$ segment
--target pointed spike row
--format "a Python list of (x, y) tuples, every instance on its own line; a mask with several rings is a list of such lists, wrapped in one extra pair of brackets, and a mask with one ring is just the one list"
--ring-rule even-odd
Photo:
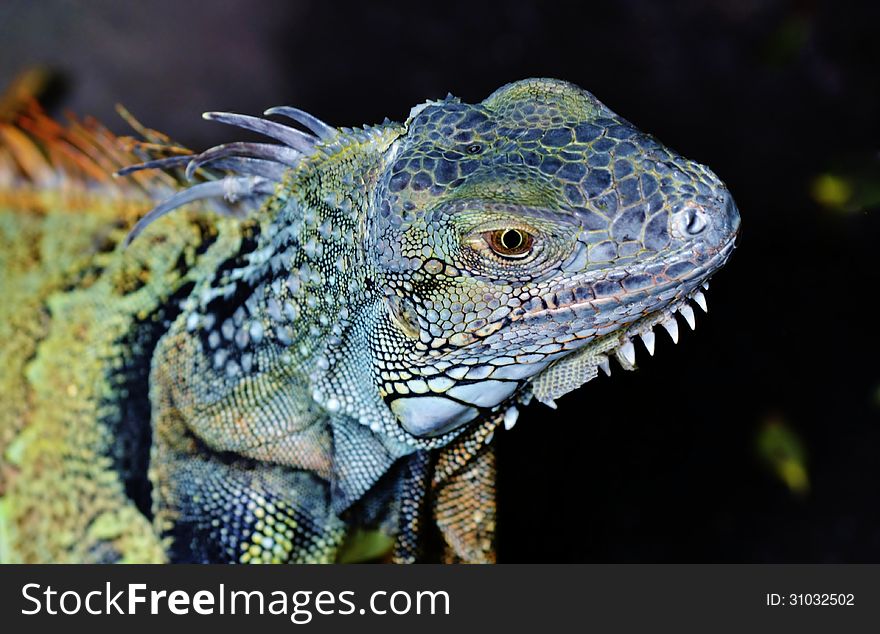
[(268, 120), (250, 116), (223, 112), (206, 112), (201, 116), (205, 119), (239, 127), (273, 138), (302, 153), (307, 154), (312, 153), (315, 143), (315, 138), (296, 129)]
[(668, 318), (660, 323), (669, 334), (671, 338), (674, 343), (678, 343), (679, 335), (678, 325), (674, 315), (670, 315)]
[(626, 340), (621, 346), (617, 348), (618, 356), (631, 366), (634, 366), (636, 362), (635, 349), (634, 345), (630, 340)]
[(191, 179), (196, 169), (203, 165), (222, 158), (235, 157), (244, 157), (261, 159), (275, 162), (291, 167), (295, 167), (301, 158), (302, 154), (294, 149), (282, 146), (270, 144), (239, 142), (234, 142), (214, 147), (192, 158), (186, 169), (186, 178)]
[(700, 290), (693, 294), (693, 299), (697, 305), (701, 308), (704, 313), (708, 313), (707, 301), (705, 296)]
[(299, 123), (311, 131), (322, 140), (328, 140), (337, 134), (337, 130), (314, 116), (297, 108), (286, 106), (279, 106), (268, 109), (264, 113), (265, 116), (276, 115), (284, 116)]
[(645, 332), (641, 333), (641, 338), (645, 347), (650, 355), (653, 356), (655, 351), (655, 334), (652, 329)]
[(198, 184), (176, 193), (153, 209), (140, 219), (125, 238), (124, 243), (126, 247), (135, 239), (151, 224), (158, 219), (180, 207), (198, 200), (213, 198), (224, 198), (230, 202), (263, 194), (272, 194), (274, 187), (267, 179), (256, 177), (236, 177), (230, 176), (223, 179)]
[(599, 360), (599, 366), (607, 376), (611, 376), (611, 369), (610, 362), (607, 356), (603, 355), (600, 355)]
[(683, 304), (679, 309), (680, 314), (683, 316), (691, 329), (694, 330), (696, 326), (695, 315), (693, 310), (689, 304)]
[(704, 281), (702, 284), (702, 287), (703, 289), (708, 291), (709, 289), (709, 283), (708, 281)]

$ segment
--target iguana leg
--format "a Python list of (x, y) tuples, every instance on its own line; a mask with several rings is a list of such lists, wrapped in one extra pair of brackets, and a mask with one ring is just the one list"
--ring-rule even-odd
[(425, 530), (430, 520), (428, 507), (430, 498), (429, 494), (433, 472), (434, 461), (432, 453), (427, 451), (420, 451), (407, 458), (400, 490), (399, 527), (393, 555), (393, 563), (414, 563), (422, 560), (425, 553)]
[(495, 563), (495, 532), (496, 514), (495, 491), (495, 461), (494, 448), (487, 446), (462, 469), (456, 473), (436, 491), (433, 508), (435, 520), (445, 540), (444, 562), (449, 563)]
[(447, 563), (495, 563), (495, 545), (496, 506), (495, 493), (495, 452), (490, 440), (501, 420), (501, 416), (496, 416), (444, 449), (440, 450), (434, 472), (432, 491), (432, 508), (434, 519), (444, 539), (445, 547), (443, 558)]
[(345, 536), (346, 524), (332, 510), (327, 473), (329, 438), (320, 419), (310, 424), (296, 417), (297, 410), (287, 402), (283, 383), (270, 392), (258, 376), (252, 385), (238, 383), (229, 388), (207, 366), (197, 339), (174, 328), (158, 345), (151, 374), (152, 444), (150, 465), (154, 518), (157, 531), (166, 539), (172, 561), (239, 562), (332, 562)]
[(151, 471), (156, 529), (167, 541), (172, 561), (247, 563), (305, 563), (332, 562), (345, 535), (346, 526), (330, 509), (327, 482), (309, 472), (238, 457), (233, 454), (213, 452), (186, 430), (182, 420), (172, 421), (173, 414), (167, 413), (154, 445)]

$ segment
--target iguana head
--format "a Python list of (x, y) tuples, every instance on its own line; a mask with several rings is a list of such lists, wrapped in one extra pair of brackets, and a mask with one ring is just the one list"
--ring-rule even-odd
[(677, 337), (676, 311), (693, 323), (689, 298), (704, 306), (701, 288), (730, 255), (741, 221), (727, 188), (707, 167), (679, 156), (608, 109), (591, 94), (565, 82), (538, 78), (506, 85), (475, 106), (452, 98), (414, 108), (401, 136), (392, 147), (372, 199), (367, 225), (369, 252), (385, 293), (391, 328), (377, 330), (371, 340), (380, 392), (403, 428), (416, 437), (440, 436), (529, 392), (528, 384), (546, 403), (592, 378), (613, 351), (626, 369), (634, 368), (633, 336), (638, 334), (653, 354), (653, 326), (661, 324)]

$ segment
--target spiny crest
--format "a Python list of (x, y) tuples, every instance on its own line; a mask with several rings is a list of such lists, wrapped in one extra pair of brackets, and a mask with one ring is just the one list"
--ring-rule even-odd
[(35, 100), (30, 100), (13, 113), (7, 113), (0, 122), (0, 185), (19, 188), (31, 186), (41, 189), (105, 191), (128, 196), (165, 197), (177, 186), (172, 174), (138, 175), (130, 181), (115, 181), (111, 176), (117, 170), (138, 160), (143, 160), (146, 148), (156, 151), (171, 152), (187, 152), (159, 133), (143, 127), (123, 109), (119, 108), (120, 113), (147, 141), (141, 141), (126, 137), (118, 137), (91, 118), (80, 119), (68, 114), (66, 124), (59, 123), (46, 115)]
[[(136, 223), (124, 242), (126, 246), (157, 219), (187, 204), (201, 200), (222, 201), (214, 209), (222, 215), (241, 216), (254, 203), (271, 194), (286, 172), (298, 165), (301, 159), (314, 153), (319, 143), (325, 148), (338, 144), (340, 133), (345, 133), (296, 108), (285, 106), (271, 108), (263, 114), (285, 117), (303, 126), (308, 132), (267, 119), (225, 112), (206, 112), (204, 118), (262, 134), (281, 143), (232, 142), (195, 153), (175, 142), (166, 135), (144, 126), (121, 106), (116, 107), (120, 115), (141, 138), (118, 137), (91, 118), (80, 120), (69, 114), (67, 125), (62, 125), (46, 115), (33, 98), (17, 106), (15, 112), (5, 112), (0, 122), (0, 186), (18, 187), (32, 185), (40, 189), (94, 189), (97, 185), (116, 193), (164, 200)], [(133, 176), (124, 181), (111, 176)]]
[[(204, 180), (172, 195), (139, 220), (126, 238), (126, 245), (131, 243), (145, 228), (161, 217), (187, 204), (204, 199), (220, 199), (231, 204), (241, 201), (249, 202), (271, 194), (286, 172), (296, 167), (304, 156), (313, 155), (318, 143), (330, 142), (338, 135), (339, 131), (311, 115), (293, 107), (282, 106), (268, 109), (263, 114), (284, 116), (308, 129), (310, 133), (270, 120), (246, 115), (223, 112), (207, 112), (203, 114), (204, 119), (238, 127), (264, 135), (281, 143), (236, 142), (218, 145), (201, 153), (169, 156), (148, 161), (119, 170), (116, 175), (123, 176), (151, 169), (170, 170), (184, 168), (184, 176), (191, 183), (198, 169), (204, 172), (207, 166), (227, 173), (221, 177), (207, 172)], [(226, 215), (241, 215), (235, 206), (220, 206), (217, 211)]]

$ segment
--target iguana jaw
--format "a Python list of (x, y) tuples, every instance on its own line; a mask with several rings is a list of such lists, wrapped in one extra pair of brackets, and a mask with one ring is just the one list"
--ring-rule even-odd
[(671, 287), (663, 292), (664, 296), (674, 293), (670, 298), (642, 316), (632, 321), (606, 325), (595, 335), (575, 343), (576, 350), (557, 357), (555, 361), (531, 379), (528, 392), (541, 402), (555, 408), (555, 399), (576, 389), (596, 376), (600, 368), (607, 375), (611, 374), (610, 358), (614, 357), (622, 368), (630, 371), (636, 369), (636, 348), (634, 341), (637, 337), (641, 339), (647, 352), (653, 356), (655, 349), (655, 327), (661, 326), (676, 344), (679, 339), (679, 324), (675, 315), (680, 314), (691, 329), (696, 327), (695, 311), (691, 303), (704, 312), (709, 312), (705, 296), (711, 276), (726, 263), (735, 248), (735, 236), (714, 255), (704, 267), (696, 271), (676, 287)]

